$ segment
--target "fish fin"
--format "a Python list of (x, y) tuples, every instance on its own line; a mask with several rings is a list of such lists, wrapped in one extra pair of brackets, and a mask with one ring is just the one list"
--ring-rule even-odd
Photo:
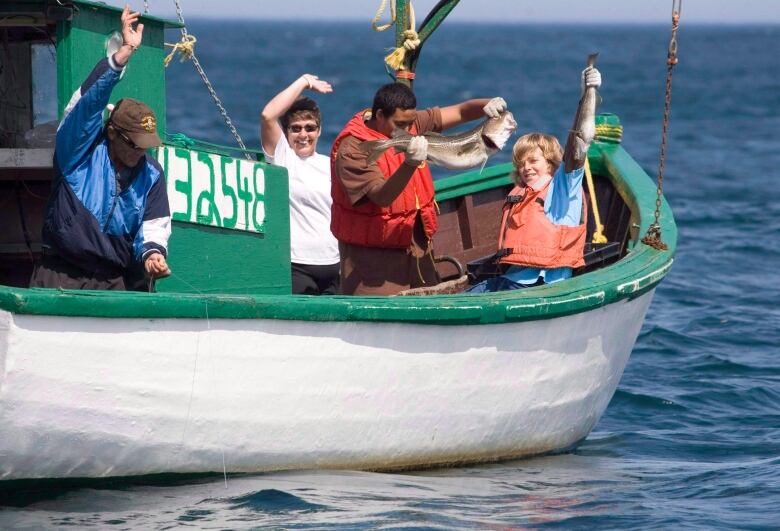
[(423, 133), (422, 137), (423, 136), (430, 137), (441, 137), (445, 136), (440, 133), (431, 131), (429, 132)]
[(369, 165), (375, 163), (378, 158), (389, 148), (387, 141), (381, 140), (375, 140), (373, 141), (365, 141), (360, 143), (359, 147), (364, 153), (368, 155), (367, 162)]

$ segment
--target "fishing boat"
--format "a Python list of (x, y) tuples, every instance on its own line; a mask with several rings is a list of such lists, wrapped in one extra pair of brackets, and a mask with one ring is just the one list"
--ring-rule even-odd
[[(51, 131), (71, 94), (112, 42), (120, 10), (96, 2), (19, 1), (0, 5), (0, 28), (10, 48), (13, 66), (0, 72), (0, 92), (17, 94), (19, 105), (2, 107), (0, 143), (0, 311), (0, 479), (85, 478), (172, 473), (223, 473), (334, 468), (396, 470), (493, 461), (570, 450), (589, 434), (605, 410), (621, 378), (654, 293), (673, 263), (677, 232), (672, 213), (651, 179), (621, 146), (619, 119), (612, 115), (599, 115), (598, 137), (589, 150), (589, 239), (598, 234), (602, 241), (588, 244), (586, 265), (569, 280), (523, 290), (476, 295), (439, 294), (398, 297), (291, 296), (287, 171), (262, 161), (184, 137), (168, 136), (156, 156), (165, 170), (173, 222), (169, 264), (176, 275), (158, 282), (155, 293), (27, 289), (31, 269), (41, 253), (40, 229), (52, 171)], [(508, 164), (439, 179), (436, 183), (441, 228), (434, 241), (443, 278), (486, 275), (486, 257), (495, 252), (500, 208), (511, 185)], [(144, 16), (144, 42), (111, 100), (131, 95), (155, 109), (161, 134), (166, 133), (163, 29), (182, 27), (182, 23)], [(429, 35), (456, 2), (441, 2), (420, 27)], [(662, 234), (665, 246), (651, 246), (641, 240), (650, 229)], [(47, 86), (56, 78), (56, 95)], [(52, 97), (58, 108), (46, 111)]]

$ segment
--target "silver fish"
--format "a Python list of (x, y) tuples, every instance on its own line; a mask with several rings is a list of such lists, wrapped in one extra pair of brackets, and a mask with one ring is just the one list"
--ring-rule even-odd
[[(563, 158), (566, 172), (571, 172), (574, 168), (583, 167), (587, 155), (588, 149), (595, 136), (595, 115), (600, 96), (595, 87), (587, 87), (580, 100), (572, 127), (568, 136)], [(599, 53), (593, 53), (587, 57), (587, 67), (594, 67)]]
[[(505, 111), (496, 118), (489, 118), (474, 128), (466, 132), (450, 136), (445, 136), (432, 132), (421, 134), (428, 139), (428, 153), (427, 160), (432, 164), (452, 170), (466, 170), (480, 165), (484, 167), (488, 157), (496, 153), (504, 147), (512, 133), (516, 130), (517, 124), (511, 112)], [(397, 151), (404, 152), (413, 136), (404, 131), (397, 130), (389, 140), (364, 141), (359, 146), (368, 156), (368, 164), (374, 163), (384, 151), (394, 147)]]

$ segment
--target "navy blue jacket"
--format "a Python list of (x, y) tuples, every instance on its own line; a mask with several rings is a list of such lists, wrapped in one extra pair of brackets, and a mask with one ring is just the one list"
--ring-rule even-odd
[(127, 268), (157, 251), (167, 257), (167, 245), (170, 234), (170, 213), (164, 174), (156, 160), (146, 155), (132, 171), (129, 185), (118, 194), (117, 173), (109, 157), (108, 143), (103, 122), (103, 114), (112, 90), (119, 80), (121, 69), (108, 59), (102, 59), (69, 102), (57, 133), (54, 158), (55, 174), (43, 229), (43, 244), (73, 264), (93, 273), (120, 274)]

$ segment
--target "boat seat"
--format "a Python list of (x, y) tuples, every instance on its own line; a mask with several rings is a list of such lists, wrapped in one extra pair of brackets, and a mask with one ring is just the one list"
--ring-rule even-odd
[[(597, 269), (617, 260), (620, 256), (621, 248), (620, 242), (608, 242), (606, 243), (586, 243), (584, 253), (585, 266), (575, 269), (575, 274)], [(466, 268), (466, 272), (471, 282), (476, 283), (501, 274), (504, 267), (496, 263), (496, 255), (492, 254), (477, 259), (467, 263)]]

